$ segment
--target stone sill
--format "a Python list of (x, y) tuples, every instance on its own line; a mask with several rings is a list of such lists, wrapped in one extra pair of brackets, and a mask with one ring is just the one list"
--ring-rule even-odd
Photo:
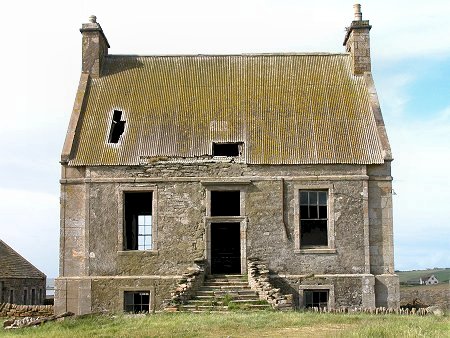
[(336, 249), (326, 248), (310, 248), (306, 249), (300, 249), (294, 250), (294, 253), (305, 254), (336, 254), (337, 252), (337, 250)]
[(159, 252), (158, 250), (124, 250), (122, 251), (117, 251), (118, 256), (156, 256), (160, 253)]

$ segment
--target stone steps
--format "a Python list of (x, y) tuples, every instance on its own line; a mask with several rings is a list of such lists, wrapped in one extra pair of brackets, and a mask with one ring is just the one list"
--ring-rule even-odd
[(200, 287), (195, 296), (185, 304), (181, 305), (179, 311), (199, 312), (223, 312), (231, 309), (248, 310), (260, 310), (271, 309), (270, 305), (260, 300), (258, 294), (250, 288), (244, 276), (240, 275), (213, 275), (207, 277), (203, 286)]

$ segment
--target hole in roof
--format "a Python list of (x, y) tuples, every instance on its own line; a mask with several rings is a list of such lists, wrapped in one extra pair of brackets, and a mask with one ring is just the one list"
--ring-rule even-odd
[(222, 156), (233, 157), (240, 156), (242, 152), (243, 143), (241, 142), (237, 142), (235, 143), (213, 143), (213, 156)]
[(125, 121), (121, 121), (122, 115), (122, 111), (116, 110), (114, 110), (112, 123), (108, 140), (109, 143), (118, 143), (122, 134), (123, 134), (125, 127)]

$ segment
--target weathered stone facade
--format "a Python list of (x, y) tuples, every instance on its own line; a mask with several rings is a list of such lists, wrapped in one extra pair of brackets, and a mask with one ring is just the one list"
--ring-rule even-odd
[[(366, 102), (364, 108), (370, 112), (382, 160), (356, 160), (343, 163), (312, 159), (309, 164), (269, 164), (280, 156), (277, 152), (265, 158), (266, 164), (251, 163), (240, 156), (216, 157), (212, 155), (187, 158), (173, 155), (141, 157), (139, 164), (97, 164), (84, 160), (71, 162), (83, 148), (80, 131), (88, 116), (86, 98), (95, 82), (89, 78), (101, 77), (101, 66), (91, 76), (86, 69), (82, 76), (62, 156), (61, 201), (61, 236), (60, 277), (56, 280), (55, 313), (70, 311), (79, 314), (95, 311), (124, 311), (124, 293), (145, 291), (149, 298), (149, 310), (161, 310), (164, 301), (170, 298), (183, 274), (199, 259), (206, 259), (206, 273), (213, 273), (216, 245), (213, 233), (219, 224), (226, 226), (232, 224), (237, 227), (238, 259), (234, 273), (247, 274), (247, 261), (254, 257), (268, 264), (270, 281), (285, 294), (291, 294), (297, 307), (306, 307), (308, 294), (315, 291), (318, 296), (326, 295), (326, 307), (399, 307), (398, 279), (394, 272), (393, 261), (391, 176), (390, 165), (392, 158), (369, 67), (360, 75), (357, 67), (353, 66), (352, 82), (362, 80), (353, 76), (364, 76)], [(151, 248), (146, 250), (127, 249), (132, 234), (127, 233), (126, 206), (127, 195), (145, 192), (151, 199)], [(324, 245), (307, 246), (301, 239), (306, 227), (302, 224), (300, 195), (302, 191), (323, 192), (326, 197), (326, 223)], [(238, 192), (236, 214), (219, 216), (213, 212), (213, 194), (217, 192)], [(108, 45), (106, 39), (94, 20), (88, 33), (97, 32), (102, 46)], [(108, 52), (101, 49), (88, 54), (84, 47), (83, 56), (103, 59)], [(105, 151), (120, 149), (121, 144), (110, 143)], [(250, 154), (252, 146), (244, 140), (240, 143)], [(103, 65), (101, 61), (89, 60), (82, 64)], [(126, 128), (132, 128), (132, 115), (128, 114)], [(134, 136), (126, 129), (123, 138)], [(217, 128), (218, 121), (211, 121), (211, 128)], [(94, 159), (98, 154), (87, 154)], [(373, 150), (360, 150), (369, 154)], [(83, 47), (88, 45), (83, 38)], [(353, 41), (349, 31), (349, 41)]]

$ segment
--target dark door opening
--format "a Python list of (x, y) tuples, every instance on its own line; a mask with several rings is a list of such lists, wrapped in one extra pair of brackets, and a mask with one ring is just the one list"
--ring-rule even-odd
[(211, 274), (241, 274), (240, 253), (240, 223), (211, 223)]

